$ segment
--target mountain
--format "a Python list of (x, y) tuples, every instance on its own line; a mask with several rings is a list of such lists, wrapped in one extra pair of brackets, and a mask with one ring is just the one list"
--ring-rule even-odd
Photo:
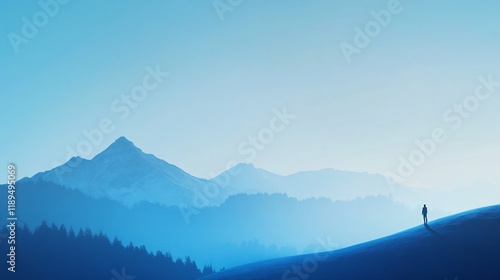
[[(194, 177), (175, 166), (142, 151), (126, 138), (122, 137), (92, 159), (73, 158), (59, 167), (19, 181), (17, 185), (17, 193), (24, 206), (18, 209), (19, 218), (33, 229), (43, 221), (75, 228), (89, 228), (96, 232), (102, 231), (110, 236), (117, 236), (125, 242), (146, 245), (149, 250), (162, 250), (171, 252), (173, 256), (189, 256), (203, 264), (213, 264), (216, 268), (232, 266), (264, 259), (287, 256), (315, 251), (312, 246), (318, 237), (331, 237), (337, 249), (390, 234), (420, 222), (419, 209), (411, 209), (393, 198), (400, 188), (392, 186), (381, 176), (372, 174), (342, 171), (330, 169), (298, 173), (287, 176), (276, 175), (248, 164), (241, 164), (209, 180)], [(213, 197), (206, 195), (214, 186), (225, 191)], [(442, 214), (433, 205), (430, 209), (430, 219)], [(0, 207), (7, 207), (6, 200), (0, 200)], [(6, 216), (0, 211), (0, 219)]]
[(251, 164), (242, 163), (212, 179), (215, 183), (229, 186), (238, 193), (247, 193), (251, 194), (260, 193), (285, 193), (290, 196), (300, 199), (305, 199), (313, 197), (318, 198), (323, 197), (328, 198), (334, 201), (339, 200), (350, 200), (363, 197), (380, 195), (391, 196), (397, 200), (404, 201), (417, 196), (411, 189), (394, 183), (390, 181), (385, 177), (381, 175), (362, 172), (343, 171), (334, 169), (324, 169), (316, 171), (307, 171), (295, 173), (287, 176), (281, 176), (255, 167)]
[[(300, 172), (285, 177), (255, 167), (251, 164), (240, 164), (210, 180), (195, 177), (175, 166), (150, 154), (144, 153), (125, 137), (120, 137), (105, 150), (90, 160), (79, 157), (74, 157), (64, 164), (51, 170), (36, 174), (30, 180), (50, 182), (80, 191), (94, 198), (107, 198), (118, 201), (129, 206), (145, 201), (170, 206), (193, 206), (197, 209), (220, 204), (232, 194), (243, 193), (251, 194), (262, 193), (285, 193), (290, 196), (300, 199), (327, 197), (332, 200), (350, 200), (363, 197), (380, 195), (391, 196), (397, 200), (404, 193), (405, 197), (416, 198), (415, 194), (408, 188), (393, 184), (381, 175), (328, 169)], [(210, 196), (214, 187), (218, 192), (216, 196)], [(417, 199), (419, 205), (421, 200)]]
[(500, 205), (495, 205), (466, 212), (440, 219), (425, 226), (423, 225), (380, 239), (339, 250), (270, 260), (241, 266), (226, 270), (200, 279), (207, 280), (222, 280), (226, 279), (237, 280), (280, 279), (289, 280), (306, 279), (310, 280), (331, 279), (425, 279), (430, 280), (457, 279), (500, 279), (500, 267), (498, 263), (500, 259)]
[[(107, 198), (119, 201), (128, 206), (144, 201), (166, 205), (193, 205), (197, 193), (203, 192), (205, 188), (214, 182), (192, 176), (179, 168), (158, 158), (153, 155), (144, 153), (125, 137), (120, 137), (105, 150), (90, 160), (77, 157), (71, 159), (63, 165), (48, 171), (35, 175), (31, 180), (51, 182), (73, 189), (77, 189), (85, 194), (95, 198)], [(222, 194), (207, 202), (206, 206), (218, 204), (224, 200), (226, 196)]]

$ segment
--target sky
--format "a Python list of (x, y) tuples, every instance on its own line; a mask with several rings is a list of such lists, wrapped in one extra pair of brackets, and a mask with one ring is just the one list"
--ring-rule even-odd
[[(30, 176), (63, 163), (71, 156), (93, 157), (121, 136), (125, 136), (145, 152), (154, 154), (198, 177), (209, 178), (225, 170), (235, 162), (250, 162), (260, 168), (283, 175), (300, 171), (327, 168), (384, 174), (413, 187), (432, 189), (448, 189), (485, 183), (500, 186), (500, 173), (495, 171), (500, 164), (500, 67), (499, 1), (336, 1), (326, 0), (158, 1), (67, 1), (0, 1), (0, 61), (1, 127), (0, 166), (16, 163), (19, 177)], [(0, 172), (0, 180), (6, 181), (6, 172)]]

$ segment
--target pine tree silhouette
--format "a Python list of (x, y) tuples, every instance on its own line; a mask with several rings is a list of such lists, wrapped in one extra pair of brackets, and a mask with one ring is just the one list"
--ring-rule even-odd
[[(136, 247), (131, 243), (126, 247), (115, 237), (112, 243), (105, 233), (93, 234), (90, 229), (79, 230), (77, 236), (71, 227), (68, 231), (64, 225), (57, 227), (54, 223), (49, 227), (45, 221), (32, 232), (26, 225), (17, 229), (16, 236), (16, 273), (9, 272), (5, 269), (0, 270), (0, 279), (70, 279), (74, 280), (95, 279), (161, 279), (192, 280), (214, 273), (212, 267), (206, 266), (201, 271), (190, 257), (186, 257), (185, 261), (178, 259), (174, 262), (170, 254), (159, 251), (154, 254), (147, 251), (145, 246)], [(8, 243), (3, 241), (0, 245), (0, 251), (7, 251)], [(0, 233), (7, 234), (7, 229), (3, 228)]]

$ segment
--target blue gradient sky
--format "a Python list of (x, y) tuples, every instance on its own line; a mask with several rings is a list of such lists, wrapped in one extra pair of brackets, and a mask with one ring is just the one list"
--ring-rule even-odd
[[(229, 160), (244, 161), (247, 157), (238, 152), (238, 146), (250, 136), (267, 127), (275, 109), (285, 108), (297, 117), (258, 153), (253, 163), (258, 167), (280, 174), (331, 167), (339, 169), (379, 173), (396, 172), (400, 157), (407, 157), (416, 148), (414, 140), (429, 137), (435, 127), (444, 128), (449, 138), (404, 182), (409, 185), (427, 188), (447, 188), (487, 182), (500, 186), (500, 173), (495, 170), (500, 164), (500, 88), (454, 131), (442, 114), (473, 93), (480, 76), (492, 75), (494, 81), (500, 81), (500, 22), (498, 1), (400, 1), (403, 10), (391, 20), (360, 54), (352, 55), (352, 63), (347, 63), (339, 47), (342, 42), (353, 43), (355, 26), (362, 28), (373, 19), (369, 11), (385, 9), (389, 1), (284, 1), (248, 0), (224, 15), (224, 21), (220, 20), (211, 1), (70, 1), (15, 54), (8, 37), (9, 32), (21, 34), (23, 16), (29, 19), (42, 8), (34, 1), (1, 1), (0, 6), (0, 33), (4, 35), (0, 41), (0, 91), (2, 96), (1, 141), (0, 152), (2, 165), (15, 162), (22, 177), (52, 168), (54, 162), (64, 163), (67, 154), (66, 146), (74, 147), (85, 138), (81, 130), (97, 128), (103, 118), (110, 118), (117, 129), (105, 135), (102, 143), (94, 147), (88, 158), (103, 150), (119, 136), (126, 136), (145, 152), (152, 153), (198, 177), (209, 177), (226, 169)], [(123, 120), (109, 108), (113, 101), (140, 84), (147, 72), (144, 68), (157, 66), (171, 75)]]

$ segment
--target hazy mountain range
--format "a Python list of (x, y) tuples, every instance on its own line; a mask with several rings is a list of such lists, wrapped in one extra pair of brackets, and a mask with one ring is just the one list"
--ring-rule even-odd
[[(74, 157), (62, 166), (18, 181), (18, 195), (24, 206), (17, 210), (21, 221), (34, 228), (44, 220), (76, 229), (88, 227), (95, 232), (102, 231), (111, 237), (117, 236), (124, 241), (147, 246), (150, 250), (161, 250), (171, 252), (174, 257), (190, 256), (201, 264), (212, 264), (216, 267), (229, 266), (275, 257), (285, 256), (313, 250), (318, 238), (328, 236), (340, 248), (385, 235), (419, 222), (418, 212), (393, 199), (387, 183), (382, 176), (363, 173), (347, 172), (330, 169), (298, 173), (288, 176), (281, 176), (256, 168), (249, 164), (241, 164), (210, 180), (195, 177), (152, 155), (144, 153), (122, 136), (101, 153), (90, 160)], [(205, 196), (207, 188), (220, 188), (217, 196), (209, 198), (202, 208), (196, 201), (196, 197)], [(186, 219), (185, 206), (190, 214)]]
[(240, 164), (209, 180), (195, 177), (175, 166), (150, 154), (144, 153), (125, 137), (120, 137), (105, 150), (90, 160), (77, 157), (73, 158), (61, 166), (35, 175), (32, 180), (37, 181), (41, 180), (61, 185), (71, 189), (76, 189), (95, 198), (107, 198), (121, 202), (128, 206), (141, 202), (159, 203), (168, 206), (195, 205), (194, 197), (198, 194), (205, 194), (214, 188), (218, 188), (217, 196), (210, 198), (205, 206), (219, 205), (232, 194), (244, 193), (248, 194), (263, 193), (285, 193), (289, 196), (300, 199), (325, 197), (334, 200), (350, 200), (366, 196), (393, 195), (397, 192), (410, 192), (407, 188), (389, 182), (384, 176), (374, 174), (326, 169), (315, 171), (300, 172), (287, 176), (280, 176), (264, 170), (256, 168), (251, 164)]
[[(142, 151), (122, 136), (100, 154), (89, 160), (76, 157), (61, 166), (18, 181), (19, 213), (20, 221), (34, 228), (44, 220), (76, 229), (88, 227), (95, 232), (101, 231), (111, 237), (116, 236), (125, 242), (144, 245), (150, 250), (161, 250), (169, 252), (175, 257), (190, 256), (200, 264), (211, 264), (215, 267), (230, 266), (266, 259), (314, 251), (318, 238), (330, 238), (337, 249), (387, 235), (404, 229), (421, 222), (420, 209), (414, 206), (422, 203), (424, 194), (418, 193), (413, 189), (388, 182), (382, 175), (328, 169), (295, 173), (288, 176), (280, 176), (255, 167), (250, 164), (240, 164), (210, 180), (195, 177), (175, 166)], [(447, 214), (434, 206), (429, 213), (431, 219)], [(210, 190), (218, 189), (217, 195), (210, 195)], [(0, 207), (6, 207), (5, 201), (0, 201)], [(6, 214), (0, 211), (0, 219)]]
[[(19, 224), (27, 224), (32, 230), (45, 221), (77, 230), (88, 228), (95, 232), (101, 232), (112, 239), (116, 236), (126, 244), (144, 245), (151, 251), (161, 250), (169, 253), (175, 258), (190, 256), (199, 266), (212, 265), (215, 269), (270, 259), (318, 251), (318, 245), (327, 243), (329, 249), (339, 249), (394, 233), (421, 223), (420, 208), (411, 205), (423, 202), (426, 193), (388, 182), (380, 175), (328, 169), (296, 173), (288, 176), (280, 176), (255, 167), (250, 164), (240, 164), (210, 180), (194, 177), (175, 166), (153, 156), (144, 153), (122, 136), (101, 153), (90, 160), (73, 158), (62, 166), (18, 181), (16, 191), (18, 202), (17, 214)], [(433, 206), (429, 214), (431, 220), (446, 214)], [(207, 190), (220, 189), (216, 196), (207, 197)], [(195, 201), (201, 196), (208, 202), (201, 205)], [(1, 200), (0, 208), (7, 209), (6, 200)], [(6, 211), (1, 211), (0, 219), (5, 219)]]

